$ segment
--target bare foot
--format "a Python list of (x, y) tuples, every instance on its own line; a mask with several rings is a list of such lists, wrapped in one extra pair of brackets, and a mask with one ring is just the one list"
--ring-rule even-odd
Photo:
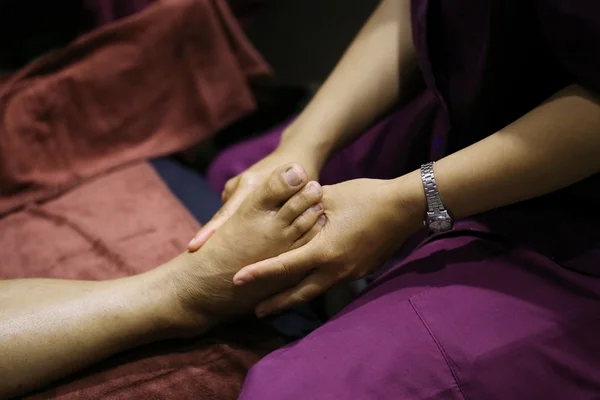
[(235, 273), (245, 266), (280, 254), (301, 246), (309, 241), (318, 233), (325, 223), (321, 201), (322, 189), (317, 182), (307, 182), (306, 174), (298, 164), (290, 164), (279, 168), (267, 179), (261, 188), (252, 193), (229, 219), (211, 238), (201, 249), (193, 253), (186, 253), (170, 262), (174, 270), (186, 272), (176, 274), (175, 285), (179, 299), (186, 310), (192, 310), (216, 320), (252, 310), (260, 300), (295, 283), (303, 277), (295, 277), (271, 281), (263, 286), (252, 285), (251, 288), (234, 286), (232, 280)]

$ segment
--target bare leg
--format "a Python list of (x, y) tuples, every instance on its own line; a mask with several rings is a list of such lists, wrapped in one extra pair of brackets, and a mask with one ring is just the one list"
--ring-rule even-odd
[(306, 185), (306, 174), (296, 165), (300, 179), (288, 185), (283, 176), (289, 167), (278, 169), (256, 194), (246, 199), (238, 211), (200, 251), (192, 254), (186, 252), (160, 267), (141, 275), (115, 280), (98, 282), (37, 279), (11, 280), (0, 283), (0, 398), (17, 395), (34, 389), (125, 349), (161, 339), (201, 334), (228, 316), (252, 309), (258, 300), (284, 286), (286, 281), (250, 292), (237, 290), (232, 283), (232, 276), (243, 266), (301, 245), (317, 233), (321, 226), (318, 222), (322, 212), (317, 206), (322, 195), (317, 184), (317, 191), (310, 191), (314, 184)]

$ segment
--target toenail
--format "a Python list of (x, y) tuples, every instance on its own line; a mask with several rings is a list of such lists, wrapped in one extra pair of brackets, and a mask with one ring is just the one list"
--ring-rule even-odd
[(321, 215), (318, 220), (317, 222), (320, 226), (324, 226), (326, 222), (327, 219), (325, 215)]
[(296, 169), (292, 167), (285, 171), (284, 176), (287, 183), (292, 186), (297, 186), (302, 183), (302, 179), (300, 175), (296, 170)]
[(312, 207), (312, 210), (316, 212), (318, 212), (322, 210), (323, 208), (322, 203), (321, 205), (320, 203)]
[(313, 183), (310, 183), (307, 190), (309, 193), (316, 194), (320, 194), (321, 190), (319, 185), (317, 183), (311, 182)]

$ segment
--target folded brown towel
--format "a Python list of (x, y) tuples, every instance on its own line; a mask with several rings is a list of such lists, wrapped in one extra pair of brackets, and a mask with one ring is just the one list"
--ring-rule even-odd
[(53, 197), (90, 177), (129, 162), (178, 151), (209, 137), (218, 130), (252, 110), (255, 105), (249, 81), (268, 77), (270, 69), (247, 40), (223, 0), (164, 0), (156, 3), (139, 13), (86, 35), (64, 49), (43, 58), (9, 78), (0, 88), (0, 215), (30, 203)]
[[(269, 69), (245, 38), (222, 0), (164, 0), (140, 13), (87, 35), (61, 51), (49, 55), (0, 83), (0, 260), (0, 279), (47, 277), (77, 279), (108, 279), (140, 273), (181, 253), (199, 225), (171, 193), (144, 159), (183, 149), (209, 136), (255, 107), (248, 81), (269, 76)], [(193, 340), (151, 344), (110, 359), (29, 397), (37, 399), (236, 399), (248, 369), (263, 355), (281, 344), (276, 335), (262, 324), (250, 320), (241, 329), (225, 328), (209, 337)]]

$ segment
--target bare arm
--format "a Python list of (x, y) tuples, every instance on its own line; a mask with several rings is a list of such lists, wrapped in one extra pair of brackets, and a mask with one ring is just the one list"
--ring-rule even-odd
[(317, 179), (320, 171), (331, 154), (358, 134), (401, 99), (410, 97), (412, 87), (419, 83), (415, 49), (412, 38), (410, 0), (383, 0), (379, 6), (356, 37), (334, 70), (312, 100), (296, 120), (284, 131), (279, 148), (244, 172), (230, 179), (225, 186), (222, 196), (225, 204), (212, 220), (201, 229), (187, 246), (190, 251), (196, 251), (233, 215), (245, 198), (279, 166), (292, 162), (302, 165), (310, 179)]
[(298, 118), (286, 131), (282, 139), (281, 148), (300, 148), (315, 155), (320, 167), (331, 153), (361, 132), (378, 117), (390, 109), (399, 99), (408, 97), (415, 82), (418, 82), (416, 54), (412, 38), (410, 0), (383, 0), (357, 36), (319, 91)]
[[(547, 194), (575, 183), (600, 171), (600, 99), (578, 86), (570, 86), (512, 124), (481, 141), (448, 156), (435, 164), (436, 179), (444, 204), (456, 218), (463, 218), (493, 209)], [(255, 311), (259, 315), (264, 316), (312, 299), (340, 280), (360, 278), (379, 266), (392, 255), (405, 240), (421, 228), (427, 207), (419, 170), (390, 181), (367, 179), (350, 181), (324, 188), (324, 207), (329, 211), (327, 228), (315, 239), (303, 247), (248, 266), (239, 271), (234, 278), (236, 285), (248, 285), (255, 281), (265, 282), (276, 277), (307, 274), (306, 278), (296, 286), (286, 290), (262, 302)]]
[[(547, 194), (575, 183), (600, 171), (600, 98), (580, 87), (574, 85), (564, 89), (544, 103), (509, 126), (479, 142), (448, 156), (435, 164), (436, 179), (444, 203), (457, 219), (466, 217), (499, 207)], [(415, 208), (415, 224), (419, 224), (425, 213), (425, 201), (419, 173), (415, 172), (397, 179), (398, 187), (409, 193)]]

